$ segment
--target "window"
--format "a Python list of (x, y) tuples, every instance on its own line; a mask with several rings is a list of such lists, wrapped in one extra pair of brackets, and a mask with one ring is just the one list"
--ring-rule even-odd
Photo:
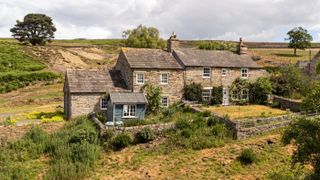
[(211, 96), (211, 89), (207, 88), (209, 89), (204, 88), (206, 89), (203, 89), (202, 94), (203, 101), (209, 101)]
[(228, 71), (227, 69), (223, 69), (222, 68), (221, 73), (222, 76), (226, 76)]
[(107, 99), (105, 98), (101, 98), (100, 101), (100, 109), (102, 110), (106, 110), (107, 108)]
[(164, 107), (168, 107), (169, 105), (169, 100), (168, 96), (164, 96), (163, 98), (162, 96), (162, 106)]
[(136, 78), (137, 85), (138, 84), (144, 84), (145, 82), (144, 74), (142, 73), (137, 73)]
[(242, 68), (241, 71), (241, 77), (243, 78), (247, 78), (248, 76), (248, 69), (246, 68)]
[(130, 117), (134, 118), (136, 115), (136, 105), (123, 105), (123, 117), (127, 117), (131, 118)]
[(242, 91), (241, 98), (243, 100), (247, 100), (249, 97), (249, 91), (247, 89), (243, 89)]
[(168, 73), (162, 73), (160, 79), (160, 83), (163, 84), (168, 84), (168, 75), (169, 77)]
[(211, 76), (211, 68), (207, 67), (204, 67), (203, 70), (203, 78), (210, 78)]
[(232, 90), (232, 99), (234, 100), (238, 100), (239, 99), (238, 92), (237, 90)]

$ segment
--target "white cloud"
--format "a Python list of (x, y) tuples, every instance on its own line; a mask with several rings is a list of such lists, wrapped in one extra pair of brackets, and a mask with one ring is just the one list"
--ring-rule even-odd
[(10, 36), (9, 30), (14, 24), (16, 19), (22, 19), (25, 14), (30, 13), (45, 13), (53, 18), (58, 30), (56, 34), (56, 38), (120, 38), (123, 30), (134, 27), (140, 24), (157, 27), (161, 32), (163, 38), (167, 38), (172, 31), (176, 32), (179, 38), (184, 39), (214, 39), (237, 40), (241, 35), (245, 40), (256, 41), (281, 41), (286, 37), (285, 32), (290, 29), (296, 26), (302, 26), (312, 31), (316, 35), (320, 34), (320, 10), (320, 0), (308, 0), (303, 3), (299, 0), (203, 0), (199, 1), (189, 0), (93, 0), (12, 0), (0, 0), (0, 36)]

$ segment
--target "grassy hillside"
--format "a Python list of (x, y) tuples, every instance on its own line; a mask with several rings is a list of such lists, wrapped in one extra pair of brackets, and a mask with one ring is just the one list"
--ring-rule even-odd
[(32, 57), (21, 51), (21, 47), (17, 44), (13, 42), (0, 41), (0, 93), (4, 93), (12, 91), (31, 84), (32, 83), (38, 81), (50, 81), (55, 79), (59, 76), (53, 72), (45, 71), (46, 65), (39, 60)]

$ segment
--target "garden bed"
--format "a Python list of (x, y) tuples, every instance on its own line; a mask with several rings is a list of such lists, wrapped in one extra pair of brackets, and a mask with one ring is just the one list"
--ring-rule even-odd
[(272, 117), (284, 115), (289, 114), (290, 112), (261, 105), (248, 105), (244, 106), (215, 106), (203, 107), (202, 110), (206, 110), (211, 112), (221, 117), (226, 117), (230, 119), (231, 120), (241, 120), (254, 118), (267, 117)]

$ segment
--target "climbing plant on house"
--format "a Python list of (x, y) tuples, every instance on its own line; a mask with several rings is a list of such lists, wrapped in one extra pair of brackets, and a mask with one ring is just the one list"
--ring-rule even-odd
[(147, 112), (150, 114), (154, 113), (158, 113), (161, 109), (161, 101), (162, 95), (161, 97), (162, 91), (161, 87), (150, 84), (146, 84), (142, 89), (146, 94), (147, 102), (148, 100)]
[(246, 79), (238, 78), (237, 77), (230, 87), (230, 100), (235, 103), (238, 104), (244, 104), (248, 103), (249, 99), (250, 82)]
[(192, 82), (191, 84), (185, 86), (183, 90), (184, 94), (184, 98), (187, 100), (191, 101), (195, 101), (202, 102), (202, 96), (203, 86), (199, 83)]
[(223, 87), (221, 86), (217, 86), (219, 87), (214, 87), (212, 88), (212, 92), (211, 103), (210, 101), (211, 105), (217, 105), (222, 104), (223, 94)]

